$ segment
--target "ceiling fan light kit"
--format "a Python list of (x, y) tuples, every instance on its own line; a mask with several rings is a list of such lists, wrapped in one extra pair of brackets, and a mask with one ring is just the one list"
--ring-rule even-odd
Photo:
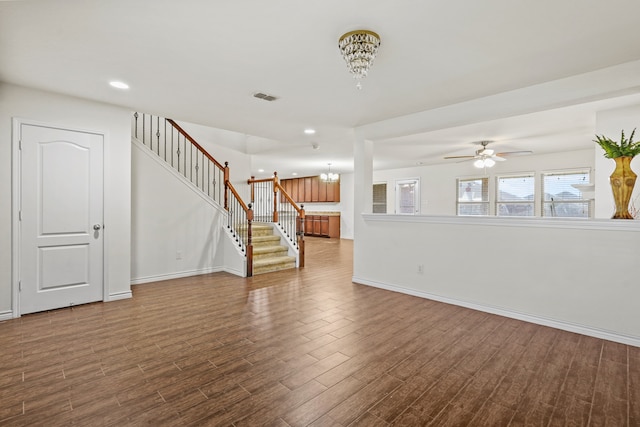
[(447, 156), (443, 159), (462, 159), (462, 161), (474, 160), (473, 165), (477, 168), (491, 168), (498, 162), (505, 161), (507, 156), (512, 155), (531, 154), (533, 151), (515, 151), (495, 153), (495, 150), (487, 148), (487, 145), (494, 141), (487, 140), (484, 140), (473, 143), (478, 144), (483, 146), (476, 151), (475, 155), (459, 156)]
[(487, 158), (483, 159), (479, 159), (474, 162), (474, 166), (477, 168), (481, 168), (492, 167), (497, 163), (492, 159), (490, 158)]

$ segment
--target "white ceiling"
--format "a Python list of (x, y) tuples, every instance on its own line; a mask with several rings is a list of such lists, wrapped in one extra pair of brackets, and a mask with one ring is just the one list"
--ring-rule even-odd
[[(441, 162), (444, 155), (472, 154), (475, 140), (494, 139), (496, 150), (532, 150), (537, 153), (591, 147), (597, 110), (640, 102), (638, 24), (639, 0), (447, 0), (409, 0), (383, 1), (343, 0), (302, 1), (298, 0), (24, 0), (0, 2), (0, 81), (96, 100), (225, 130), (226, 145), (254, 156), (254, 169), (278, 170), (281, 176), (318, 174), (331, 161), (336, 172), (353, 170), (353, 141), (357, 136), (374, 141), (374, 168), (383, 169)], [(382, 40), (379, 54), (361, 90), (357, 90), (337, 49), (337, 39), (345, 32), (362, 27), (378, 32)], [(114, 90), (106, 83), (119, 79), (131, 85), (128, 91)], [(274, 103), (251, 96), (258, 91), (279, 97)], [(302, 134), (307, 126), (318, 130), (312, 137)]]

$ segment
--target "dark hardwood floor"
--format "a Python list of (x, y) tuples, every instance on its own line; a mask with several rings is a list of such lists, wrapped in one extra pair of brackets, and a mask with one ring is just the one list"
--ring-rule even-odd
[(196, 425), (227, 426), (385, 426), (389, 425), (508, 426), (640, 426), (640, 348), (632, 347), (375, 288), (352, 284), (352, 242), (347, 240), (307, 238), (307, 267), (244, 279), (221, 273), (134, 286), (133, 299), (108, 303), (98, 303), (30, 315), (0, 323), (0, 424), (9, 426)]

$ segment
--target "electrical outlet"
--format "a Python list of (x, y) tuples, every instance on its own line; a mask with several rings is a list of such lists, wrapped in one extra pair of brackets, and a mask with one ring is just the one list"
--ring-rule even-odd
[(424, 274), (424, 265), (422, 264), (418, 264), (417, 269), (417, 273), (420, 274)]
[(176, 254), (176, 260), (181, 260), (182, 258), (182, 253), (181, 251), (177, 251)]

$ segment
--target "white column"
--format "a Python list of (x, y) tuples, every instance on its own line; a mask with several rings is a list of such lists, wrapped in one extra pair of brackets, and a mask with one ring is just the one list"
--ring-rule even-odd
[(366, 225), (362, 218), (362, 213), (372, 213), (373, 191), (372, 185), (373, 179), (373, 142), (364, 139), (356, 132), (356, 137), (354, 143), (354, 276), (359, 276), (358, 272), (362, 270), (365, 266), (365, 260), (361, 258), (361, 254), (358, 237), (366, 233)]

